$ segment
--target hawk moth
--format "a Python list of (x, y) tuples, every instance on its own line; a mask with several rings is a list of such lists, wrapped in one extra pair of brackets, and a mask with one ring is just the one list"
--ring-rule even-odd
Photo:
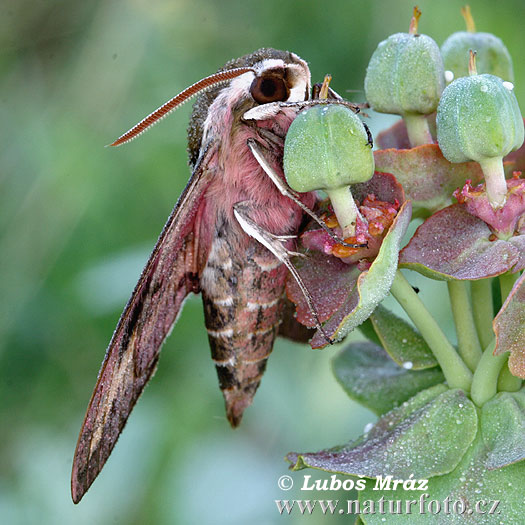
[(298, 195), (286, 190), (281, 165), (286, 131), (299, 110), (310, 103), (310, 72), (306, 62), (293, 53), (269, 49), (260, 50), (227, 63), (219, 72), (192, 85), (136, 125), (112, 144), (116, 146), (131, 140), (194, 95), (199, 95), (194, 107), (188, 131), (189, 159), (192, 175), (165, 226), (119, 321), (105, 355), (80, 433), (74, 457), (71, 486), (73, 501), (79, 502), (106, 462), (137, 400), (156, 367), (161, 346), (174, 324), (186, 295), (201, 292), (211, 352), (225, 401), (227, 418), (233, 427), (239, 425), (244, 410), (251, 403), (278, 332), (304, 342), (308, 338), (307, 329), (298, 324), (283, 293), (287, 270), (295, 271), (289, 261), (290, 249), (305, 217), (316, 201), (314, 193)]

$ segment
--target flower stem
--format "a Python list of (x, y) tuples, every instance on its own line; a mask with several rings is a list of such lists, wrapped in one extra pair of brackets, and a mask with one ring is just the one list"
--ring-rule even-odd
[(501, 299), (502, 303), (504, 303), (511, 291), (514, 285), (516, 280), (519, 276), (519, 272), (514, 273), (514, 274), (510, 272), (506, 272), (506, 273), (499, 276), (500, 287), (501, 291)]
[(468, 291), (466, 282), (460, 281), (448, 281), (447, 283), (457, 335), (458, 343), (458, 350), (459, 354), (471, 371), (474, 371), (481, 357), (482, 353), (481, 347), (477, 333)]
[(433, 144), (433, 138), (431, 134), (426, 116), (419, 114), (407, 114), (403, 116), (406, 127), (410, 144), (414, 147), (426, 144)]
[(497, 394), (498, 377), (503, 365), (506, 363), (508, 355), (503, 354), (495, 356), (493, 354), (496, 342), (494, 338), (484, 351), (473, 377), (471, 392), (471, 397), (476, 405), (481, 406)]
[(468, 392), (472, 381), (472, 374), (449, 341), (437, 323), (410, 284), (398, 269), (391, 288), (392, 294), (410, 317), (433, 352), (441, 367), (450, 388), (460, 388)]
[(485, 180), (487, 197), (493, 209), (498, 209), (503, 207), (506, 201), (507, 191), (507, 186), (503, 166), (503, 162), (502, 157), (494, 157), (492, 158), (487, 158), (479, 162), (483, 172)]
[(356, 221), (359, 213), (351, 192), (349, 186), (345, 186), (340, 188), (325, 190), (329, 197), (339, 224), (343, 231), (343, 238), (347, 238), (355, 235)]
[(504, 364), (498, 378), (497, 389), (499, 391), (503, 391), (514, 392), (520, 390), (522, 385), (522, 381), (520, 377), (513, 376), (508, 367), (508, 364)]
[(492, 328), (492, 323), (494, 316), (492, 290), (492, 279), (482, 279), (471, 282), (471, 295), (472, 299), (473, 315), (479, 340), (481, 344), (481, 348), (486, 348), (494, 337), (494, 332)]

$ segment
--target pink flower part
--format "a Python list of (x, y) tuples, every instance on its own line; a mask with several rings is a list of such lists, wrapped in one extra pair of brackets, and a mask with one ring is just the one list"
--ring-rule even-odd
[[(319, 251), (327, 255), (334, 255), (348, 264), (352, 264), (373, 259), (379, 251), (384, 237), (388, 231), (400, 207), (400, 203), (396, 198), (393, 203), (378, 200), (374, 194), (370, 194), (365, 197), (362, 204), (356, 203), (360, 213), (357, 218), (356, 225), (356, 235), (344, 240), (350, 244), (362, 244), (367, 246), (352, 248), (336, 243), (324, 230), (320, 229), (311, 230), (304, 233), (301, 238), (303, 246), (309, 249)], [(342, 231), (337, 222), (334, 215), (330, 215), (324, 219), (327, 225), (334, 228), (334, 233), (340, 237), (342, 235)]]
[(468, 212), (472, 215), (481, 219), (490, 226), (499, 239), (507, 239), (511, 237), (515, 234), (523, 233), (525, 221), (525, 180), (520, 178), (522, 172), (514, 172), (513, 178), (507, 181), (507, 199), (505, 204), (502, 208), (494, 210), (488, 200), (484, 183), (473, 188), (469, 179), (462, 189), (458, 189), (453, 193), (459, 203), (464, 205)]

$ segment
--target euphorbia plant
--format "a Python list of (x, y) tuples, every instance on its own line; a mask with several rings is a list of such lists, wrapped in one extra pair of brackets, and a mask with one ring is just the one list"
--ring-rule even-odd
[[(476, 75), (471, 58), (471, 76), (454, 81), (443, 94), (437, 119), (439, 144), (424, 144), (400, 123), (380, 135), (378, 143), (390, 147), (375, 151), (375, 174), (368, 180), (336, 179), (312, 159), (308, 141), (326, 153), (326, 166), (351, 166), (353, 157), (360, 167), (366, 136), (358, 133), (345, 146), (345, 155), (330, 148), (345, 141), (330, 138), (350, 133), (348, 124), (322, 122), (321, 108), (297, 120), (301, 136), (308, 132), (314, 138), (299, 144), (288, 138), (294, 149), (284, 166), (298, 192), (302, 189), (294, 176), (310, 163), (318, 168), (308, 173), (306, 190), (325, 189), (328, 178), (332, 187), (351, 186), (345, 193), (355, 223), (349, 241), (363, 245), (348, 247), (337, 242), (349, 229), (339, 210), (344, 202), (319, 201), (317, 211), (336, 235), (330, 235), (313, 222), (300, 238), (300, 251), (307, 255), (295, 263), (318, 311), (316, 320), (296, 283), (291, 279), (286, 287), (289, 299), (296, 304), (298, 321), (312, 329), (320, 319), (324, 332), (337, 341), (359, 325), (366, 340), (349, 345), (334, 360), (334, 374), (349, 396), (374, 411), (380, 419), (355, 442), (314, 453), (291, 453), (287, 456), (294, 469), (309, 467), (351, 476), (428, 480), (429, 500), (461, 500), (465, 510), (437, 518), (424, 513), (362, 514), (363, 523), (523, 523), (525, 484), (525, 362), (525, 277), (520, 276), (525, 268), (525, 182), (519, 171), (525, 163), (525, 150), (519, 148), (523, 142), (523, 122), (511, 86), (491, 75)], [(413, 270), (431, 279), (446, 281), (457, 337), (457, 347), (448, 338), (410, 283), (410, 275), (399, 269)], [(376, 50), (369, 67), (367, 94), (377, 67), (382, 77), (398, 83), (400, 72), (388, 70), (402, 65), (408, 73), (412, 65), (420, 73), (417, 50), (407, 58), (393, 44), (412, 45), (410, 36), (394, 36), (379, 47), (400, 60), (378, 62)], [(373, 491), (374, 481), (359, 496), (360, 500), (412, 500), (416, 496), (401, 489)], [(413, 323), (408, 323), (380, 304), (389, 291)], [(414, 216), (425, 219), (403, 249), (401, 241), (409, 222), (413, 204)], [(475, 513), (480, 500), (501, 501), (497, 515)], [(328, 345), (318, 329), (309, 342), (314, 349)], [(353, 129), (360, 130), (356, 115), (351, 116)], [(422, 45), (420, 51), (425, 57), (429, 47)], [(404, 78), (400, 90), (409, 89)], [(494, 171), (498, 180), (494, 190)]]

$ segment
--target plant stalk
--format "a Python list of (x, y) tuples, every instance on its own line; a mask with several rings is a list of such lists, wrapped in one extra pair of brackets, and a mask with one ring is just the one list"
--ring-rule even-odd
[(466, 282), (462, 281), (448, 281), (447, 283), (458, 342), (458, 353), (473, 373), (482, 355), (482, 350), (477, 333), (468, 291)]
[(503, 365), (506, 363), (508, 356), (504, 354), (494, 356), (493, 353), (496, 343), (495, 338), (484, 351), (473, 377), (471, 392), (471, 397), (476, 405), (481, 406), (497, 394), (498, 378)]
[(516, 281), (519, 276), (519, 272), (514, 273), (508, 272), (507, 273), (500, 275), (499, 278), (501, 294), (501, 300), (503, 304), (509, 295)]
[(343, 231), (343, 239), (350, 237), (355, 236), (357, 216), (358, 216), (359, 212), (354, 200), (349, 185), (335, 189), (325, 190), (329, 197), (339, 224)]
[(495, 336), (492, 326), (494, 316), (492, 290), (492, 279), (480, 279), (482, 280), (471, 281), (471, 292), (473, 315), (477, 333), (481, 344), (481, 348), (486, 348)]
[(407, 114), (403, 116), (406, 127), (410, 144), (414, 147), (426, 144), (433, 144), (433, 139), (426, 116), (419, 114)]
[(493, 209), (497, 210), (503, 207), (506, 201), (507, 193), (507, 185), (504, 172), (502, 157), (485, 158), (480, 163), (484, 176), (485, 180), (487, 197)]
[(392, 294), (410, 317), (433, 352), (441, 367), (450, 388), (461, 388), (468, 393), (472, 380), (472, 373), (451, 344), (439, 326), (401, 271), (397, 270), (391, 289)]

